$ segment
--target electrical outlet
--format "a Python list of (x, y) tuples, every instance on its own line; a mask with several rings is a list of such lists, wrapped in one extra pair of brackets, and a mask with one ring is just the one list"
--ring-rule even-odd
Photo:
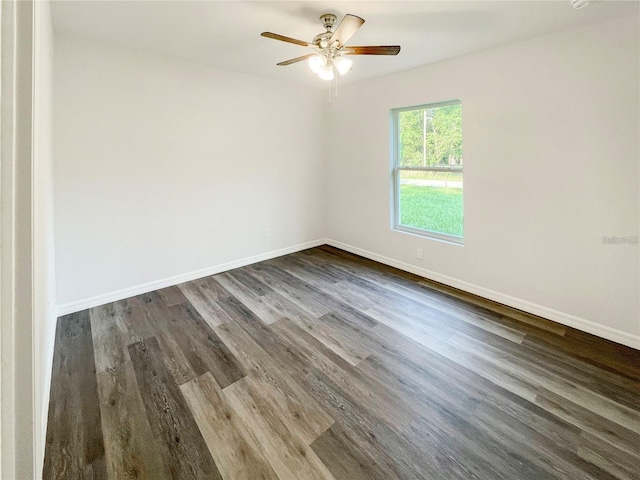
[(423, 260), (423, 250), (421, 248), (417, 248), (417, 252), (416, 255), (417, 259)]
[(269, 238), (270, 236), (269, 228), (265, 228), (264, 231), (264, 238)]

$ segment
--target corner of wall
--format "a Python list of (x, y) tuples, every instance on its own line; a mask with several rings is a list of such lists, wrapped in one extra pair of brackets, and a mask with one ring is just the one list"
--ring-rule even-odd
[(56, 320), (55, 289), (55, 264), (53, 192), (53, 86), (53, 58), (54, 40), (50, 0), (35, 2), (34, 15), (34, 66), (33, 93), (34, 99), (33, 152), (33, 218), (34, 230), (33, 234), (34, 308), (33, 316), (34, 374), (33, 380), (34, 400), (34, 476), (40, 478), (43, 465), (46, 436), (49, 393), (52, 373)]

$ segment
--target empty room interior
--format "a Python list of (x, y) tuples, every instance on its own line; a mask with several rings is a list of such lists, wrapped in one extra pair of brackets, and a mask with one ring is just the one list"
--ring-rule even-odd
[(401, 480), (410, 479), (640, 479), (640, 3), (636, 1), (111, 1), (3, 0), (1, 12), (2, 53), (1, 300), (0, 479), (48, 479)]

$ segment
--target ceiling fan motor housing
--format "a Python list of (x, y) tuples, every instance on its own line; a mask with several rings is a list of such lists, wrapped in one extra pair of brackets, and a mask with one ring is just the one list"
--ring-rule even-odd
[(322, 48), (327, 48), (329, 45), (330, 38), (334, 35), (330, 32), (324, 32), (326, 33), (322, 33), (315, 36), (312, 42), (313, 44)]

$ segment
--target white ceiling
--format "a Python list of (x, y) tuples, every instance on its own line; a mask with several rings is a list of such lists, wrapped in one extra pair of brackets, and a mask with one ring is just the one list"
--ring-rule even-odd
[(354, 56), (353, 70), (340, 80), (344, 84), (397, 72), (496, 46), (552, 32), (624, 16), (640, 17), (638, 1), (592, 1), (588, 8), (573, 10), (567, 0), (529, 1), (518, 0), (504, 1), (269, 1), (55, 1), (51, 3), (55, 34), (80, 36), (209, 65), (223, 69), (323, 88), (327, 84), (312, 74), (304, 62), (284, 67), (276, 67), (277, 62), (309, 53), (307, 48), (261, 37), (260, 32), (269, 31), (308, 41), (324, 30), (317, 17), (328, 12), (341, 16), (349, 12), (363, 18), (367, 21), (347, 44), (354, 45), (402, 45), (399, 56)]

